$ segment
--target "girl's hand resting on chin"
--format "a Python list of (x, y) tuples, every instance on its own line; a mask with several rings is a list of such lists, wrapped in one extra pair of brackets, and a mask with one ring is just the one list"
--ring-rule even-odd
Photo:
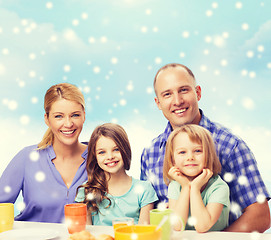
[(203, 169), (202, 173), (195, 178), (191, 183), (191, 187), (195, 188), (199, 190), (201, 190), (201, 189), (209, 180), (213, 175), (213, 172), (209, 169), (205, 168), (207, 169)]
[(170, 168), (168, 174), (171, 178), (179, 183), (182, 187), (187, 186), (191, 185), (190, 184), (190, 182), (186, 176), (182, 174), (180, 170), (176, 167), (174, 166)]

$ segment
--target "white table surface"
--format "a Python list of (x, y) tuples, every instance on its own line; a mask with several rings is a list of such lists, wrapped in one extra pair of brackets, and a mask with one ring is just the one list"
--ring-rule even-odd
[[(181, 233), (174, 231), (172, 239), (177, 240), (271, 240), (271, 234), (247, 233), (238, 233), (222, 232), (218, 232), (198, 233), (194, 231), (185, 231)], [(34, 229), (43, 231), (46, 230), (57, 233), (58, 238), (53, 238), (56, 240), (67, 240), (69, 236), (66, 226), (63, 224), (49, 223), (27, 222), (19, 221), (15, 221), (14, 224), (13, 230), (17, 232), (20, 228), (30, 232)], [(94, 236), (98, 237), (99, 235), (104, 233), (109, 235), (114, 236), (113, 228), (106, 226), (87, 226), (87, 230), (89, 230)], [(5, 237), (6, 233), (0, 233), (0, 240), (10, 240), (10, 238)], [(19, 240), (21, 239), (26, 240), (30, 240), (25, 238), (20, 238), (20, 236), (15, 240)]]

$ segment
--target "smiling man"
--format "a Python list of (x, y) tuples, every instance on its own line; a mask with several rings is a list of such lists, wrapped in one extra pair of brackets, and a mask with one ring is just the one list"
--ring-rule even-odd
[[(225, 231), (235, 231), (250, 232), (254, 231), (263, 232), (270, 227), (270, 213), (268, 203), (270, 196), (265, 186), (258, 170), (256, 161), (253, 154), (244, 141), (238, 137), (232, 134), (230, 130), (212, 121), (204, 115), (203, 111), (199, 109), (198, 102), (201, 98), (201, 88), (196, 83), (195, 77), (190, 69), (183, 65), (174, 63), (168, 64), (159, 69), (154, 80), (154, 89), (156, 94), (155, 101), (158, 107), (168, 121), (165, 131), (153, 140), (150, 147), (144, 149), (141, 158), (141, 179), (151, 181), (157, 193), (160, 202), (167, 202), (167, 187), (163, 180), (163, 166), (166, 143), (169, 136), (172, 130), (185, 124), (197, 124), (209, 130), (213, 136), (219, 158), (222, 165), (221, 177), (232, 175), (232, 180), (227, 182), (230, 188), (230, 199), (233, 207), (229, 217), (229, 226)], [(247, 179), (243, 185), (239, 183), (238, 179)], [(258, 200), (263, 198), (263, 202)]]

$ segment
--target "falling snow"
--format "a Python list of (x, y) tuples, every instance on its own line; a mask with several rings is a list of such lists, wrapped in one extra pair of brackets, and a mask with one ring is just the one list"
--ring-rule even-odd
[[(0, 11), (0, 15), (5, 17), (5, 21), (0, 21), (0, 32), (1, 46), (0, 50), (1, 112), (1, 120), (5, 142), (1, 144), (3, 151), (3, 162), (0, 173), (25, 142), (35, 144), (41, 137), (46, 128), (43, 118), (43, 96), (49, 85), (63, 81), (73, 83), (81, 88), (86, 100), (86, 122), (84, 128), (84, 140), (89, 139), (90, 132), (98, 122), (115, 122), (124, 126), (128, 133), (133, 131), (133, 126), (142, 126), (138, 132), (128, 137), (136, 144), (132, 144), (133, 159), (131, 169), (132, 174), (139, 173), (139, 161), (142, 150), (165, 126), (165, 119), (154, 103), (153, 79), (157, 70), (163, 65), (169, 62), (179, 62), (191, 67), (196, 76), (197, 81), (202, 87), (202, 98), (199, 103), (201, 108), (222, 124), (237, 130), (254, 152), (265, 182), (271, 191), (270, 167), (267, 149), (271, 139), (270, 129), (271, 117), (264, 109), (269, 109), (271, 64), (270, 57), (270, 13), (266, 10), (271, 8), (269, 2), (234, 1), (230, 3), (226, 1), (193, 3), (181, 8), (179, 1), (174, 0), (172, 4), (163, 4), (161, 0), (154, 4), (125, 1), (114, 11), (115, 5), (110, 2), (106, 8), (92, 2), (76, 4), (74, 0), (60, 8), (57, 1), (45, 1), (27, 9), (18, 0), (16, 8), (3, 3)], [(236, 179), (241, 186), (248, 184), (248, 180), (244, 175), (237, 179), (229, 172), (222, 177), (229, 183)], [(36, 181), (42, 182), (47, 178), (43, 172), (39, 172), (34, 175)], [(32, 152), (29, 158), (33, 161), (39, 161), (38, 152)], [(260, 193), (256, 200), (261, 204), (265, 199)], [(238, 212), (241, 208), (233, 203), (231, 210)], [(222, 16), (233, 16), (235, 21), (230, 21)], [(151, 182), (157, 181), (155, 174), (151, 174)], [(62, 15), (74, 8), (74, 14)], [(189, 12), (189, 18), (196, 20), (191, 22), (183, 12)], [(255, 137), (254, 131), (259, 132), (260, 140)], [(5, 191), (12, 191), (7, 185)], [(257, 17), (255, 13), (261, 13), (261, 17)], [(257, 232), (252, 239), (257, 240)], [(37, 137), (36, 132), (43, 132)]]

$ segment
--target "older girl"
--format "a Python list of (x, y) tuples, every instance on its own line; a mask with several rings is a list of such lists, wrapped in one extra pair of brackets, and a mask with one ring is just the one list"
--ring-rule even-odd
[[(164, 166), (164, 179), (166, 184), (169, 184), (168, 191), (169, 205), (180, 218), (184, 220), (187, 229), (195, 229), (199, 232), (205, 232), (211, 230), (223, 230), (228, 224), (229, 208), (230, 206), (228, 185), (222, 180), (218, 174), (221, 169), (221, 165), (217, 156), (213, 140), (208, 130), (198, 125), (185, 125), (174, 130), (171, 134), (167, 142)], [(175, 230), (180, 230), (182, 223), (177, 220), (174, 226)]]
[(112, 219), (119, 217), (130, 217), (134, 219), (134, 223), (145, 224), (149, 223), (149, 212), (153, 207), (153, 203), (158, 199), (152, 185), (148, 182), (135, 179), (128, 175), (125, 171), (130, 169), (131, 159), (131, 150), (129, 141), (125, 130), (119, 125), (111, 123), (107, 123), (100, 126), (96, 127), (91, 136), (88, 149), (89, 153), (87, 163), (88, 180), (79, 190), (76, 200), (78, 202), (83, 202), (87, 203), (90, 212), (89, 221), (94, 225), (112, 225)]

